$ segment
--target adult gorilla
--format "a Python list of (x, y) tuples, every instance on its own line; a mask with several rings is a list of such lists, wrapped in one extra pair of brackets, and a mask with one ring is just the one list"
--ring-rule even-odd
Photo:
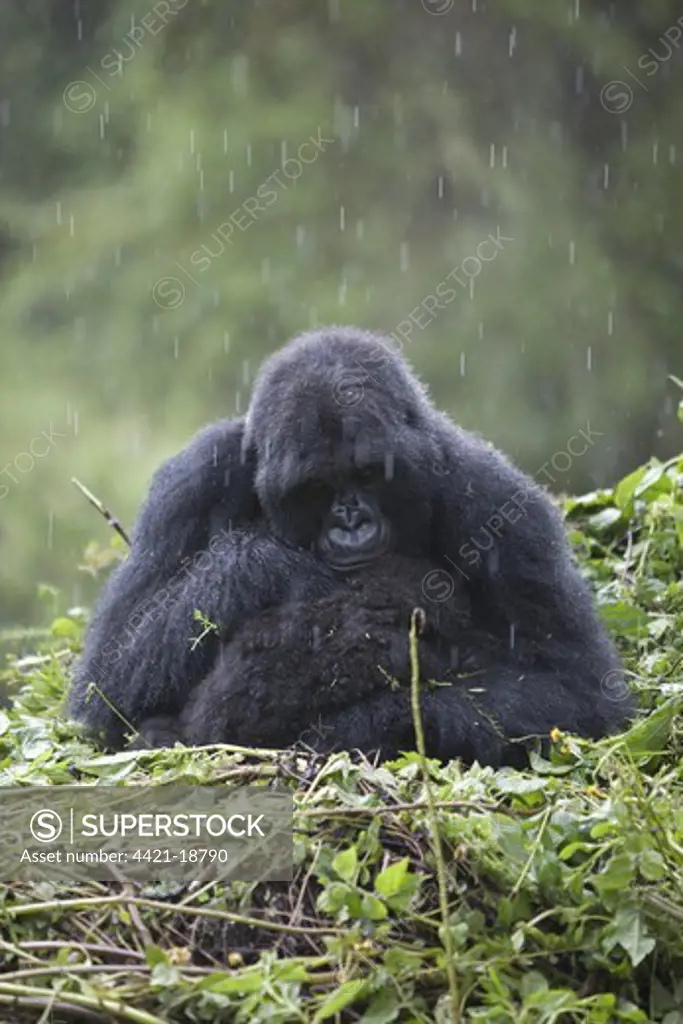
[[(98, 603), (72, 687), (70, 710), (109, 746), (121, 746), (126, 730), (139, 729), (152, 744), (174, 735), (195, 743), (214, 741), (287, 745), (309, 726), (319, 725), (311, 743), (319, 749), (347, 746), (391, 754), (413, 742), (408, 690), (391, 686), (378, 668), (407, 682), (406, 638), (409, 607), (425, 603), (424, 575), (439, 572), (457, 582), (445, 602), (427, 604), (423, 675), (455, 682), (424, 691), (422, 706), (430, 754), (493, 763), (518, 763), (521, 737), (547, 734), (554, 725), (595, 738), (621, 725), (633, 707), (616, 686), (619, 663), (594, 611), (590, 593), (573, 562), (560, 518), (545, 494), (494, 449), (435, 410), (405, 362), (388, 349), (388, 340), (353, 328), (330, 328), (301, 335), (263, 364), (246, 418), (211, 425), (158, 471), (134, 532), (130, 556), (111, 578)], [(220, 628), (218, 633), (195, 622), (196, 609)], [(372, 638), (363, 655), (352, 642), (365, 634)], [(352, 677), (342, 666), (354, 649)]]

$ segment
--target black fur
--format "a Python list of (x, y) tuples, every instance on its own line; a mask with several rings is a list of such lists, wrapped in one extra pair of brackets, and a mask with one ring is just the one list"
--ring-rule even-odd
[[(298, 337), (263, 365), (246, 419), (212, 424), (157, 472), (134, 534), (131, 554), (110, 580), (98, 603), (72, 688), (70, 710), (110, 746), (121, 746), (127, 727), (140, 728), (152, 744), (179, 736), (190, 743), (223, 742), (285, 746), (303, 735), (318, 750), (352, 746), (392, 754), (413, 744), (407, 661), (407, 628), (411, 607), (424, 607), (429, 627), (419, 646), (423, 678), (438, 677), (452, 685), (423, 688), (422, 711), (431, 755), (494, 763), (520, 763), (519, 738), (532, 734), (546, 736), (553, 725), (595, 738), (620, 726), (633, 711), (630, 699), (610, 700), (619, 661), (596, 615), (589, 590), (572, 560), (560, 517), (546, 495), (500, 453), (435, 410), (410, 370), (381, 337), (351, 328), (330, 328)], [(374, 467), (382, 470), (381, 506), (392, 527), (395, 550), (359, 576), (354, 587), (313, 551), (328, 495), (346, 485), (361, 486), (365, 472)], [(434, 573), (455, 596), (446, 602), (427, 601)], [(219, 626), (220, 636), (192, 619), (195, 608)], [(392, 689), (378, 664), (403, 685)]]

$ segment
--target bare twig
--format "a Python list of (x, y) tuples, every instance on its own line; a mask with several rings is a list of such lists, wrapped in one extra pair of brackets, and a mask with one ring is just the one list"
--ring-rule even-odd
[(128, 535), (118, 519), (111, 513), (101, 501), (97, 498), (76, 478), (72, 476), (72, 482), (81, 492), (86, 498), (103, 516), (109, 524), (122, 538), (127, 545), (131, 547), (131, 542)]

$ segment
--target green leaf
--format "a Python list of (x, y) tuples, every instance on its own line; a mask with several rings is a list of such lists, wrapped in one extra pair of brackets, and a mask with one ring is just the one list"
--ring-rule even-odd
[(181, 976), (178, 967), (168, 962), (161, 962), (156, 964), (151, 973), (151, 981), (152, 985), (162, 988), (172, 987), (178, 984), (181, 979)]
[(0, 708), (0, 736), (5, 734), (9, 730), (10, 726), (10, 719), (8, 715)]
[(634, 754), (649, 754), (661, 752), (666, 746), (671, 730), (673, 719), (683, 704), (681, 697), (672, 697), (659, 707), (645, 719), (635, 724), (625, 735), (625, 742), (628, 749)]
[(155, 945), (150, 945), (145, 948), (145, 958), (148, 966), (152, 968), (161, 963), (169, 963), (169, 958), (167, 952)]
[(348, 882), (354, 882), (357, 876), (358, 866), (357, 852), (355, 846), (351, 846), (347, 850), (339, 852), (334, 858), (332, 862), (333, 869), (339, 877)]
[(604, 603), (600, 605), (599, 610), (602, 620), (620, 634), (632, 634), (641, 635), (647, 631), (649, 620), (647, 613), (640, 608), (625, 601)]
[(632, 502), (636, 489), (645, 477), (646, 467), (642, 466), (635, 471), (623, 478), (617, 485), (614, 490), (614, 499), (617, 506), (620, 510), (625, 511), (628, 509)]
[(632, 966), (636, 967), (652, 952), (656, 945), (655, 940), (648, 934), (644, 919), (639, 909), (632, 907), (627, 907), (618, 911), (612, 924), (608, 930), (607, 947), (609, 949), (618, 944), (627, 952)]
[(318, 1009), (313, 1019), (313, 1024), (330, 1018), (365, 995), (370, 987), (369, 982), (363, 979), (356, 979), (345, 982), (327, 997)]
[(622, 519), (622, 511), (613, 507), (609, 507), (589, 517), (588, 523), (594, 530), (598, 531), (609, 528)]
[(665, 861), (661, 854), (655, 850), (649, 849), (642, 852), (638, 858), (638, 865), (640, 872), (647, 881), (658, 881), (664, 878), (667, 874), (667, 866)]
[(549, 779), (527, 776), (520, 773), (515, 774), (511, 772), (500, 772), (496, 780), (496, 787), (500, 792), (510, 794), (524, 794), (537, 792), (546, 789), (549, 783)]
[(398, 1018), (400, 1007), (398, 996), (396, 990), (392, 987), (388, 987), (383, 989), (374, 996), (367, 1010), (360, 1020), (360, 1024), (389, 1024)]
[(395, 895), (402, 889), (409, 875), (409, 858), (405, 857), (384, 869), (375, 879), (375, 889), (381, 896), (388, 897)]
[(535, 993), (548, 991), (549, 986), (547, 981), (540, 972), (534, 971), (530, 971), (522, 977), (521, 981), (520, 990), (522, 995), (525, 999)]
[(364, 893), (361, 900), (358, 912), (355, 916), (375, 921), (380, 920), (384, 920), (388, 915), (387, 907), (380, 899), (368, 893)]
[(232, 975), (221, 972), (216, 972), (201, 980), (197, 986), (202, 989), (223, 994), (245, 995), (261, 991), (265, 982), (264, 970), (259, 968), (255, 970), (249, 970)]

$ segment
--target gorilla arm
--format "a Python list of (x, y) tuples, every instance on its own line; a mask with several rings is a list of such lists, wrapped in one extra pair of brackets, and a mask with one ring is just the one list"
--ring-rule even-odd
[[(474, 762), (495, 767), (505, 765), (523, 769), (527, 764), (528, 739), (538, 737), (547, 745), (551, 729), (555, 727), (590, 738), (598, 738), (619, 723), (621, 715), (615, 703), (610, 704), (606, 696), (598, 695), (599, 708), (589, 692), (578, 693), (571, 680), (564, 680), (548, 672), (525, 673), (520, 667), (502, 665), (486, 669), (442, 686), (421, 683), (420, 710), (427, 756), (445, 761), (460, 758), (468, 765)], [(364, 702), (323, 718), (304, 738), (315, 749), (323, 753), (358, 748), (368, 753), (378, 750), (383, 758), (394, 758), (401, 752), (414, 750), (416, 745), (410, 691), (401, 690), (379, 694)]]
[(109, 746), (120, 746), (128, 724), (135, 726), (146, 716), (179, 712), (190, 689), (211, 671), (219, 643), (215, 631), (208, 631), (199, 644), (192, 644), (202, 626), (193, 620), (196, 608), (228, 635), (253, 611), (287, 598), (291, 579), (312, 572), (309, 566), (301, 568), (305, 555), (284, 547), (258, 531), (259, 506), (252, 488), (253, 470), (242, 458), (242, 420), (216, 422), (198, 434), (182, 452), (165, 463), (156, 473), (134, 531), (130, 555), (109, 579), (97, 603), (81, 659), (77, 665), (69, 699), (69, 711)]
[[(577, 676), (575, 686), (592, 692), (597, 697), (598, 684), (605, 674), (619, 669), (619, 660), (596, 612), (590, 588), (574, 562), (561, 517), (543, 488), (517, 469), (497, 450), (439, 415), (445, 460), (432, 490), (435, 495), (433, 554), (461, 583), (463, 576), (472, 601), (475, 624), (480, 628), (492, 629), (514, 649), (518, 643), (535, 648), (535, 661), (554, 671), (565, 670)], [(627, 702), (622, 702), (622, 711), (628, 711)]]

